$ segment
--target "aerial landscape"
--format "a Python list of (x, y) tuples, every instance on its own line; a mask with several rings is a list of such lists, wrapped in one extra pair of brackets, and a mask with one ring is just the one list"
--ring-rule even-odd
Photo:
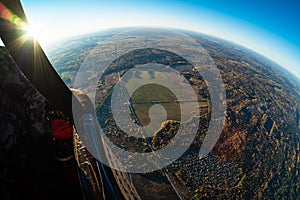
[(281, 1), (244, 1), (232, 0), (225, 3), (218, 0), (202, 1), (181, 0), (145, 1), (134, 0), (84, 1), (0, 0), (0, 200), (50, 200), (54, 199), (91, 200), (193, 199), (197, 200), (208, 199), (300, 199), (300, 52), (299, 3), (293, 0)]
[[(193, 70), (193, 66), (181, 57), (168, 52), (155, 49), (141, 49), (121, 56), (108, 67), (99, 81), (96, 100), (99, 104), (96, 110), (99, 122), (104, 131), (112, 141), (128, 151), (139, 152), (151, 152), (149, 145), (156, 150), (164, 147), (175, 134), (180, 122), (180, 111), (172, 93), (158, 85), (152, 84), (141, 87), (130, 97), (132, 108), (127, 111), (131, 114), (133, 122), (147, 125), (149, 119), (146, 114), (151, 106), (159, 101), (165, 107), (167, 114), (167, 120), (161, 124), (161, 128), (151, 137), (138, 139), (123, 132), (115, 123), (111, 111), (111, 87), (118, 83), (118, 72), (121, 76), (131, 68), (138, 68), (147, 63), (159, 63), (179, 71), (189, 82), (196, 92), (199, 105), (200, 120), (197, 136), (188, 150), (177, 160), (164, 169), (183, 198), (245, 198), (250, 197), (254, 199), (259, 198), (277, 197), (284, 198), (295, 198), (299, 189), (299, 110), (299, 81), (281, 67), (261, 56), (243, 47), (210, 36), (187, 32), (192, 37), (206, 49), (220, 70), (225, 85), (227, 102), (226, 121), (221, 135), (212, 152), (202, 159), (198, 158), (198, 152), (207, 130), (210, 116), (210, 99), (206, 84), (201, 75)], [(95, 47), (97, 41), (107, 37), (111, 37), (111, 33), (99, 33), (99, 40), (96, 35), (72, 42), (72, 48), (78, 48), (78, 52), (68, 51), (68, 45), (54, 53), (50, 57), (54, 65), (66, 82), (71, 85), (75, 78), (74, 73), (83, 62), (84, 54)], [(132, 174), (132, 181), (141, 196), (147, 198), (158, 197), (161, 192), (172, 191), (163, 172), (159, 170), (144, 174)], [(141, 71), (136, 71), (130, 81), (160, 78), (162, 72)], [(158, 96), (153, 96), (157, 90), (166, 91)], [(153, 187), (139, 187), (151, 183)], [(85, 51), (80, 47), (84, 43)], [(77, 59), (72, 59), (75, 54)]]

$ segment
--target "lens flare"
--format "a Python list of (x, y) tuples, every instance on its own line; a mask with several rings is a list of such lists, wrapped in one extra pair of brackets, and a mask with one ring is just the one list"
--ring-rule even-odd
[(34, 26), (26, 24), (27, 25), (23, 25), (22, 28), (26, 31), (26, 35), (27, 37), (36, 39), (38, 35), (38, 29)]

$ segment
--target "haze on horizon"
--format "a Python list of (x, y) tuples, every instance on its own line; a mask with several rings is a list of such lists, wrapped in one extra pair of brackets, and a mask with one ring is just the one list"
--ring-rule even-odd
[(196, 31), (219, 37), (239, 44), (255, 51), (278, 63), (300, 78), (300, 60), (298, 55), (300, 55), (300, 29), (298, 25), (300, 22), (300, 14), (298, 11), (299, 3), (295, 0), (289, 0), (284, 2), (279, 0), (270, 1), (264, 0), (241, 1), (233, 0), (227, 2), (216, 0), (205, 1), (179, 0), (165, 0), (161, 1), (155, 0), (150, 1), (127, 0), (129, 1), (114, 0), (106, 1), (88, 0), (84, 1), (80, 0), (69, 1), (65, 0), (53, 0), (49, 1), (39, 0), (21, 0), (30, 23), (34, 30), (36, 37), (43, 47), (47, 48), (59, 41), (79, 35), (95, 32), (111, 28), (133, 26), (159, 26), (177, 28)]

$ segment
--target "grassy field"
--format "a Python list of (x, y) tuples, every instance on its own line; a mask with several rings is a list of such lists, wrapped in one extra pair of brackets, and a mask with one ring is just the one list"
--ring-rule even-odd
[[(131, 98), (131, 103), (143, 127), (150, 123), (149, 113), (149, 109), (155, 104), (159, 104), (164, 107), (167, 114), (167, 120), (172, 120), (181, 121), (188, 118), (191, 114), (192, 110), (188, 111), (185, 113), (181, 113), (180, 105), (177, 100), (176, 96), (171, 90), (175, 90), (181, 92), (184, 88), (181, 82), (175, 82), (173, 77), (174, 73), (155, 72), (154, 75), (146, 71), (140, 71), (137, 76), (133, 75), (128, 83), (126, 83), (126, 87), (129, 92), (132, 93)], [(155, 120), (155, 114), (152, 120), (156, 121)], [(181, 104), (189, 104), (187, 103), (181, 102)], [(182, 115), (184, 115), (182, 119)], [(158, 84), (163, 83), (165, 84)]]
[[(157, 80), (162, 81), (167, 85), (174, 85), (168, 74), (160, 72), (156, 72), (151, 74), (146, 71), (141, 71), (138, 75), (131, 77), (130, 81), (125, 85), (129, 92), (135, 90), (131, 96), (131, 102), (134, 109), (140, 121), (142, 126), (147, 126), (150, 122), (149, 113), (149, 109), (155, 104), (160, 104), (165, 108), (167, 115), (167, 119), (177, 120), (180, 121), (181, 115), (180, 106), (178, 102), (175, 102), (177, 99), (174, 93), (170, 89), (160, 84), (156, 84)], [(142, 85), (141, 87), (137, 88), (135, 87)], [(155, 120), (155, 117), (151, 120)], [(143, 85), (147, 82), (148, 84)]]
[(173, 101), (177, 99), (174, 93), (167, 88), (158, 84), (151, 83), (143, 86), (142, 86), (135, 91), (131, 97), (131, 100), (134, 102), (156, 101)]
[[(133, 107), (140, 121), (142, 126), (145, 126), (149, 124), (150, 122), (149, 113), (148, 113), (151, 106), (153, 106), (153, 104), (151, 103), (145, 103), (141, 104), (132, 104)], [(181, 112), (179, 103), (174, 103), (163, 103), (159, 105), (161, 105), (165, 108), (167, 115), (167, 119), (170, 120), (175, 120), (180, 121), (181, 119)]]
[[(140, 71), (138, 75), (133, 75), (130, 79), (126, 84), (126, 87), (129, 92), (129, 93), (133, 93), (139, 87), (144, 85), (148, 87), (143, 90), (144, 91), (140, 91), (138, 95), (136, 95), (136, 98), (141, 100), (145, 99), (149, 99), (150, 100), (154, 98), (157, 98), (154, 100), (165, 99), (170, 95), (171, 90), (175, 90), (179, 92), (184, 89), (181, 85), (181, 83), (176, 82), (174, 78), (172, 77), (176, 75), (174, 73), (152, 72), (153, 73), (151, 76), (149, 72), (145, 71)], [(166, 90), (162, 91), (161, 88), (169, 88), (169, 92)], [(159, 87), (158, 87), (151, 84), (158, 84), (161, 86)], [(154, 91), (150, 94), (147, 94), (147, 91)], [(153, 97), (153, 92), (156, 92), (154, 96)], [(146, 93), (144, 94), (141, 93)], [(158, 96), (155, 95), (160, 95)]]

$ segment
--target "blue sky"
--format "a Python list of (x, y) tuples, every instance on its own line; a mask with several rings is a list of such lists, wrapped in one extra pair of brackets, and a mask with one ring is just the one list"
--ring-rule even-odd
[(300, 1), (296, 0), (202, 0), (195, 1), (187, 0), (182, 1), (178, 0), (150, 0), (70, 0), (21, 0), (30, 22), (35, 29), (36, 35), (44, 47), (57, 41), (77, 35), (115, 27), (126, 26), (163, 26), (180, 28), (193, 30), (217, 36), (240, 44), (256, 51), (262, 54), (285, 67), (299, 77), (300, 77), (300, 7)]

